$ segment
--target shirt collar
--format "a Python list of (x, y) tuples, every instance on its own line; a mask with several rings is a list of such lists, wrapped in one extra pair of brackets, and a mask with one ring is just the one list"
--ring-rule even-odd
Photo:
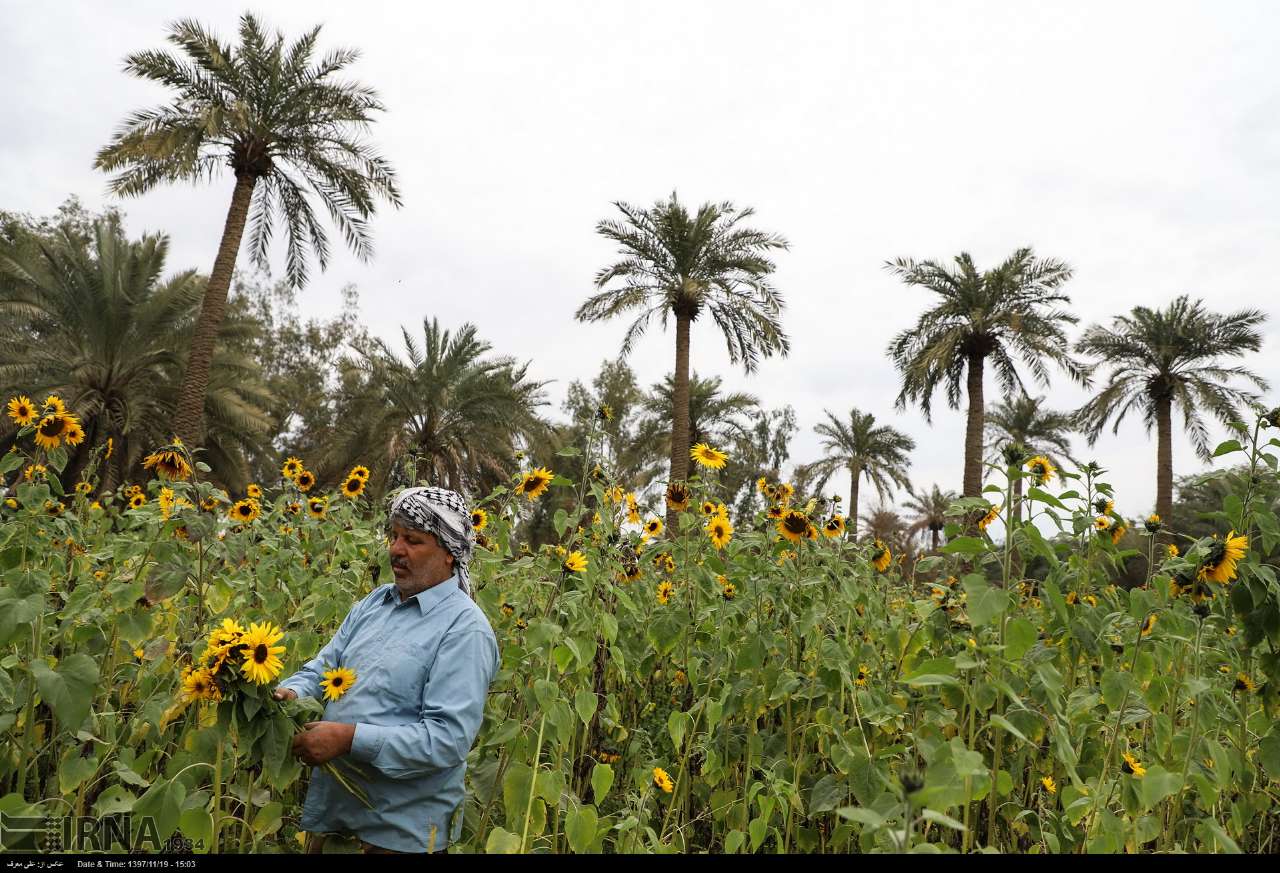
[[(409, 600), (416, 601), (420, 609), (421, 614), (425, 615), (454, 591), (459, 590), (458, 578), (456, 573), (446, 580), (409, 598)], [(394, 583), (390, 583), (384, 595), (383, 602), (391, 601), (395, 605), (401, 605), (398, 591)]]

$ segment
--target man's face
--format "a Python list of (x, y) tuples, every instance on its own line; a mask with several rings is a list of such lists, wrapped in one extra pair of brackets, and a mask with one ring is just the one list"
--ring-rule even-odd
[(446, 580), (452, 575), (454, 559), (438, 542), (434, 535), (393, 522), (389, 542), (390, 563), (397, 587), (404, 594), (409, 596)]

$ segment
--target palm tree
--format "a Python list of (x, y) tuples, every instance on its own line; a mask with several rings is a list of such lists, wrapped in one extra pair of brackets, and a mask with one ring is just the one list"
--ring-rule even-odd
[(848, 471), (850, 479), (850, 497), (848, 517), (851, 536), (855, 535), (858, 516), (860, 479), (865, 478), (871, 483), (882, 501), (897, 486), (909, 489), (907, 454), (915, 449), (915, 440), (888, 425), (876, 426), (874, 414), (860, 412), (851, 408), (847, 422), (841, 420), (828, 410), (824, 410), (829, 420), (815, 426), (814, 430), (822, 439), (827, 456), (810, 464), (804, 478), (813, 480), (813, 490), (821, 490), (832, 475), (839, 471)]
[[(1080, 463), (1071, 455), (1069, 434), (1075, 430), (1077, 422), (1073, 413), (1052, 410), (1046, 407), (1047, 398), (1018, 395), (1004, 402), (995, 405), (986, 413), (987, 451), (998, 452), (1004, 445), (1020, 446), (1029, 455), (1044, 455), (1058, 467), (1063, 457), (1078, 467)], [(1015, 521), (1020, 520), (1023, 489), (1022, 478), (1013, 481), (1013, 510)]]
[(1237, 419), (1239, 405), (1256, 399), (1256, 395), (1227, 384), (1238, 377), (1266, 391), (1267, 381), (1243, 367), (1223, 365), (1218, 359), (1259, 350), (1263, 338), (1257, 328), (1267, 319), (1265, 314), (1253, 308), (1222, 316), (1205, 310), (1202, 302), (1182, 295), (1160, 311), (1138, 305), (1127, 315), (1114, 317), (1111, 328), (1092, 325), (1076, 344), (1079, 352), (1100, 357), (1100, 365), (1111, 367), (1108, 380), (1095, 397), (1078, 411), (1082, 428), (1092, 446), (1108, 422), (1114, 422), (1113, 433), (1131, 410), (1141, 412), (1148, 434), (1154, 426), (1157, 433), (1157, 484), (1156, 513), (1169, 519), (1173, 506), (1172, 415), (1175, 404), (1181, 411), (1184, 427), (1200, 460), (1207, 462), (1211, 456), (1208, 430), (1201, 410), (1206, 409), (1225, 424)]
[(506, 481), (514, 469), (518, 439), (542, 428), (535, 409), (546, 404), (543, 394), (544, 383), (527, 379), (527, 367), (508, 357), (486, 357), (492, 347), (477, 337), (475, 325), (464, 324), (455, 335), (442, 328), (435, 318), (423, 320), (424, 342), (420, 347), (407, 330), (402, 331), (407, 363), (383, 341), (377, 340), (355, 360), (346, 361), (343, 366), (363, 372), (356, 391), (360, 394), (349, 406), (332, 448), (324, 460), (323, 475), (332, 479), (355, 462), (369, 463), (371, 450), (383, 462), (376, 465), (384, 474), (401, 455), (412, 454), (419, 457), (418, 475), (458, 491), (481, 490)]
[(665, 328), (669, 318), (675, 319), (676, 339), (670, 450), (670, 477), (672, 481), (688, 478), (690, 439), (690, 330), (697, 318), (708, 314), (724, 335), (730, 360), (752, 373), (760, 357), (789, 352), (789, 341), (781, 327), (782, 296), (767, 281), (775, 268), (767, 253), (789, 247), (784, 238), (740, 225), (755, 213), (749, 208), (739, 210), (730, 203), (705, 204), (692, 217), (673, 193), (669, 201), (659, 201), (652, 209), (642, 209), (616, 201), (624, 220), (599, 222), (597, 232), (618, 244), (622, 259), (598, 272), (595, 283), (600, 292), (587, 299), (575, 314), (579, 321), (594, 322), (637, 310), (639, 314), (627, 330), (620, 350), (625, 357), (656, 316)]
[(907, 525), (899, 513), (884, 504), (880, 504), (868, 513), (862, 515), (861, 519), (867, 539), (878, 539), (889, 546), (896, 560), (902, 559), (905, 564), (910, 565), (910, 538), (907, 532)]
[(1053, 361), (1081, 383), (1088, 381), (1084, 370), (1070, 357), (1064, 327), (1078, 319), (1064, 309), (1049, 307), (1067, 304), (1070, 298), (1056, 290), (1071, 277), (1071, 269), (1062, 261), (1035, 258), (1030, 248), (1019, 249), (995, 269), (980, 273), (967, 252), (956, 257), (954, 269), (934, 261), (898, 259), (885, 266), (909, 285), (919, 285), (937, 294), (942, 299), (920, 316), (915, 326), (898, 334), (889, 345), (889, 352), (903, 379), (897, 402), (899, 409), (918, 402), (927, 420), (931, 420), (931, 399), (936, 388), (944, 385), (950, 408), (959, 409), (963, 382), (968, 401), (964, 462), (963, 497), (980, 496), (983, 475), (982, 446), (984, 412), (983, 375), (989, 357), (1004, 393), (1026, 392), (1014, 358), (1018, 358), (1040, 384), (1049, 384), (1045, 361)]
[[(164, 235), (147, 235), (136, 241), (127, 240), (117, 216), (96, 222), (90, 238), (68, 227), (0, 242), (0, 318), (13, 327), (0, 340), (0, 393), (59, 394), (84, 421), (86, 441), (69, 460), (69, 474), (77, 474), (92, 451), (112, 441), (113, 453), (103, 472), (101, 485), (108, 488), (136, 473), (142, 456), (171, 439), (169, 424), (178, 398), (183, 363), (178, 352), (192, 336), (206, 280), (191, 269), (162, 280), (169, 240)], [(270, 402), (253, 359), (236, 351), (256, 326), (241, 319), (223, 322), (214, 352), (215, 374), (203, 403), (210, 426), (204, 457), (225, 485), (240, 486), (246, 478), (245, 453), (259, 450), (270, 425), (264, 407)]]
[(795, 410), (789, 405), (779, 409), (769, 410), (758, 408), (732, 420), (727, 426), (724, 447), (728, 450), (729, 460), (720, 477), (723, 498), (726, 504), (735, 506), (738, 518), (746, 522), (755, 513), (760, 495), (756, 483), (760, 477), (774, 482), (782, 480), (781, 472), (790, 455), (789, 443), (797, 428)]
[(347, 245), (363, 260), (373, 254), (368, 227), (377, 195), (401, 205), (393, 168), (357, 136), (383, 108), (372, 89), (334, 77), (359, 56), (354, 50), (337, 50), (312, 63), (320, 28), (316, 27), (286, 48), (283, 33), (267, 34), (254, 15), (241, 16), (238, 47), (222, 43), (194, 20), (174, 24), (168, 38), (181, 52), (143, 51), (126, 57), (125, 70), (131, 75), (164, 85), (176, 92), (173, 103), (129, 114), (111, 142), (98, 153), (95, 166), (108, 172), (121, 171), (110, 180), (110, 191), (123, 196), (140, 196), (161, 183), (204, 180), (229, 165), (236, 179), (229, 208), (188, 355), (174, 428), (190, 445), (200, 445), (204, 436), (204, 404), (215, 340), (226, 310), (228, 292), (246, 223), (251, 225), (250, 255), (264, 270), (273, 233), (282, 222), (286, 237), (286, 277), (295, 288), (305, 284), (311, 253), (325, 269), (329, 256), (329, 240), (312, 201), (313, 195), (340, 230)]
[[(688, 392), (688, 438), (682, 454), (687, 460), (690, 448), (697, 443), (709, 442), (722, 447), (730, 441), (737, 425), (741, 426), (746, 416), (759, 409), (759, 400), (756, 396), (743, 392), (722, 393), (722, 379), (716, 376), (701, 378), (695, 372), (690, 378)], [(675, 411), (675, 380), (669, 373), (662, 383), (654, 384), (641, 403), (645, 414), (639, 425), (640, 439), (650, 445), (663, 447), (670, 456), (671, 424)]]
[(958, 498), (954, 491), (944, 491), (934, 484), (928, 492), (917, 494), (913, 491), (908, 501), (904, 504), (904, 508), (913, 513), (916, 519), (907, 530), (907, 537), (913, 537), (928, 530), (930, 534), (930, 549), (935, 552), (940, 548), (941, 533), (945, 527), (949, 509)]

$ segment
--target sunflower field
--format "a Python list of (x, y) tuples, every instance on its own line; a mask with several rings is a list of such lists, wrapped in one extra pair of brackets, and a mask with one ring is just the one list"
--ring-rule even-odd
[[(707, 444), (693, 448), (694, 474), (649, 502), (620, 488), (591, 453), (592, 439), (476, 501), (473, 587), (499, 638), (502, 663), (467, 773), (467, 797), (456, 818), (453, 852), (1256, 852), (1279, 850), (1280, 730), (1276, 725), (1280, 630), (1276, 423), (1260, 415), (1216, 449), (1248, 467), (1247, 484), (1214, 514), (1222, 535), (1191, 540), (1168, 532), (1158, 517), (1126, 521), (1100, 468), (1057, 469), (1045, 458), (1008, 457), (990, 470), (984, 496), (954, 502), (942, 547), (908, 562), (881, 541), (851, 538), (837, 503), (799, 498), (787, 483), (759, 481), (768, 510), (733, 520), (717, 489), (724, 453)], [(181, 838), (195, 852), (300, 852), (298, 821), (308, 775), (289, 754), (290, 737), (319, 704), (271, 699), (273, 685), (318, 651), (358, 599), (389, 578), (381, 506), (369, 501), (363, 466), (322, 494), (302, 458), (282, 459), (279, 479), (229, 495), (208, 482), (208, 467), (177, 440), (145, 458), (153, 479), (102, 491), (94, 471), (109, 445), (70, 481), (65, 447), (84, 434), (61, 400), (15, 397), (8, 407), (20, 435), (0, 465), (10, 495), (0, 507), (0, 732), (0, 809), (8, 815), (122, 817), (158, 842)], [(573, 498), (554, 513), (555, 542), (534, 547), (516, 535), (529, 509), (556, 492)], [(337, 698), (361, 678), (338, 668), (326, 676), (325, 696)], [(1116, 585), (1125, 560), (1146, 559), (1143, 584)], [(998, 518), (1010, 534), (994, 541), (987, 527)], [(1142, 548), (1126, 548), (1121, 531), (1138, 532)], [(357, 794), (359, 773), (335, 768)]]

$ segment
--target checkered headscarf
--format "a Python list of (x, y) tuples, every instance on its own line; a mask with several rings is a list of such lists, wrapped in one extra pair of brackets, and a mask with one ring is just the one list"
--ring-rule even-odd
[(451, 490), (433, 487), (413, 487), (402, 490), (390, 500), (389, 522), (396, 521), (407, 527), (433, 534), (444, 549), (455, 559), (454, 568), (459, 580), (459, 587), (470, 594), (468, 565), (473, 552), (474, 536), (470, 513), (462, 496)]

